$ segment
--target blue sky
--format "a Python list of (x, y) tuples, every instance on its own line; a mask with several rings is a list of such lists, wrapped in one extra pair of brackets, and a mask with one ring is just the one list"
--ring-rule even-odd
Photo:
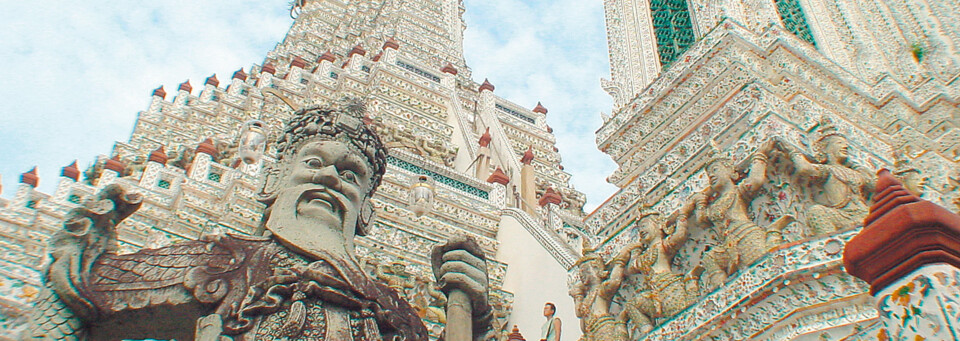
[[(38, 165), (41, 190), (50, 194), (55, 187), (61, 168), (76, 159), (82, 171), (100, 154), (107, 154), (115, 141), (127, 141), (138, 112), (147, 108), (152, 90), (162, 84), (170, 93), (187, 78), (197, 89), (206, 77), (216, 73), (222, 81), (239, 68), (257, 63), (282, 39), (291, 22), (287, 12), (287, 0), (257, 1), (244, 0), (135, 2), (123, 1), (73, 1), (53, 0), (34, 2), (0, 0), (0, 100), (0, 171), (5, 199), (13, 196), (20, 174)], [(595, 148), (594, 131), (601, 125), (600, 112), (611, 110), (611, 100), (599, 87), (599, 78), (609, 76), (601, 0), (465, 0), (466, 11), (465, 54), (475, 80), (490, 79), (499, 95), (531, 109), (540, 100), (549, 110), (547, 121), (553, 127), (566, 170), (572, 174), (574, 186), (588, 195), (588, 212), (616, 190), (604, 180), (615, 168), (615, 163)]]

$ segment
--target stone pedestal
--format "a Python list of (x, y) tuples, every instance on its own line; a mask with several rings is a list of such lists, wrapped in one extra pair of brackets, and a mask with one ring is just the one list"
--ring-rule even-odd
[(900, 182), (884, 169), (879, 172), (874, 201), (862, 231), (847, 243), (843, 260), (847, 272), (871, 284), (870, 292), (877, 300), (879, 320), (875, 326), (875, 333), (866, 336), (882, 340), (957, 340), (960, 333), (960, 216), (930, 202), (923, 200), (906, 190)]

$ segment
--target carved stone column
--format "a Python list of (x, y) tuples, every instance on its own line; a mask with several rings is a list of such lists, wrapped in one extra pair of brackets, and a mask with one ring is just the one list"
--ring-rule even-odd
[(179, 85), (177, 95), (174, 100), (174, 103), (179, 106), (186, 106), (188, 103), (190, 95), (192, 91), (192, 86), (188, 80)]
[(480, 138), (478, 142), (479, 146), (475, 170), (475, 176), (479, 179), (484, 179), (490, 176), (490, 166), (491, 152), (489, 146), (492, 139), (489, 131), (489, 127), (487, 127), (484, 133)]
[(522, 165), (520, 173), (520, 193), (522, 202), (521, 205), (522, 210), (534, 216), (537, 216), (535, 203), (537, 202), (536, 194), (535, 171), (532, 165), (534, 157), (531, 146), (524, 154), (520, 161)]
[(391, 64), (395, 64), (397, 60), (398, 54), (399, 44), (392, 38), (388, 38), (385, 42), (382, 47), (383, 53), (381, 60), (385, 63)]
[(907, 191), (900, 182), (884, 169), (879, 172), (874, 204), (864, 222), (865, 228), (846, 245), (843, 261), (847, 272), (870, 283), (870, 294), (877, 298), (880, 321), (877, 339), (902, 340), (942, 340), (953, 339), (960, 334), (960, 216), (930, 202), (921, 199)]
[(247, 75), (242, 68), (233, 73), (231, 80), (231, 84), (227, 86), (227, 93), (235, 96), (240, 95), (243, 90), (245, 82), (247, 78)]
[(489, 194), (490, 201), (499, 208), (505, 207), (507, 202), (507, 186), (510, 181), (509, 177), (505, 174), (501, 168), (497, 167), (495, 171), (485, 180), (493, 186), (493, 187)]
[(559, 234), (563, 224), (562, 219), (559, 215), (560, 204), (562, 204), (562, 196), (549, 186), (540, 198), (538, 203), (545, 215), (545, 227)]
[(441, 70), (442, 75), (441, 76), (441, 84), (444, 88), (453, 89), (455, 90), (456, 84), (456, 77), (459, 71), (448, 62)]
[(272, 63), (268, 62), (261, 67), (257, 84), (257, 88), (269, 88), (273, 83), (273, 78), (276, 72), (275, 66)]
[(150, 188), (159, 181), (161, 171), (165, 168), (165, 164), (169, 160), (162, 144), (159, 148), (150, 153), (146, 166), (140, 179), (139, 186), (146, 188)]
[(96, 184), (96, 186), (102, 188), (114, 182), (118, 178), (122, 176), (126, 165), (119, 160), (118, 155), (111, 158), (104, 161), (105, 162), (104, 168), (99, 177)]
[(218, 154), (218, 151), (210, 138), (208, 138), (199, 144), (196, 150), (196, 155), (190, 168), (188, 175), (191, 179), (201, 181), (208, 176), (211, 164), (215, 162), (214, 156)]

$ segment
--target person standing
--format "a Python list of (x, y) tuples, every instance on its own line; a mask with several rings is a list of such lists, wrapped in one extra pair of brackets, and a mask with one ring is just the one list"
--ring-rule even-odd
[(561, 322), (559, 318), (555, 316), (556, 312), (556, 308), (553, 303), (547, 302), (544, 307), (543, 314), (546, 320), (541, 329), (541, 341), (559, 341), (561, 334)]

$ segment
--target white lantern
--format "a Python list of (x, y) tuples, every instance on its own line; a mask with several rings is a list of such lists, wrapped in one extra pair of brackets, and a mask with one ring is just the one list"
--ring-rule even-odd
[(413, 183), (410, 188), (409, 203), (409, 209), (419, 217), (431, 211), (433, 206), (434, 192), (433, 184), (434, 180), (430, 177), (425, 175), (418, 175), (413, 177), (412, 181)]
[(265, 148), (268, 137), (264, 122), (257, 120), (252, 120), (245, 123), (241, 131), (238, 149), (239, 155), (245, 164), (252, 164), (258, 162)]

